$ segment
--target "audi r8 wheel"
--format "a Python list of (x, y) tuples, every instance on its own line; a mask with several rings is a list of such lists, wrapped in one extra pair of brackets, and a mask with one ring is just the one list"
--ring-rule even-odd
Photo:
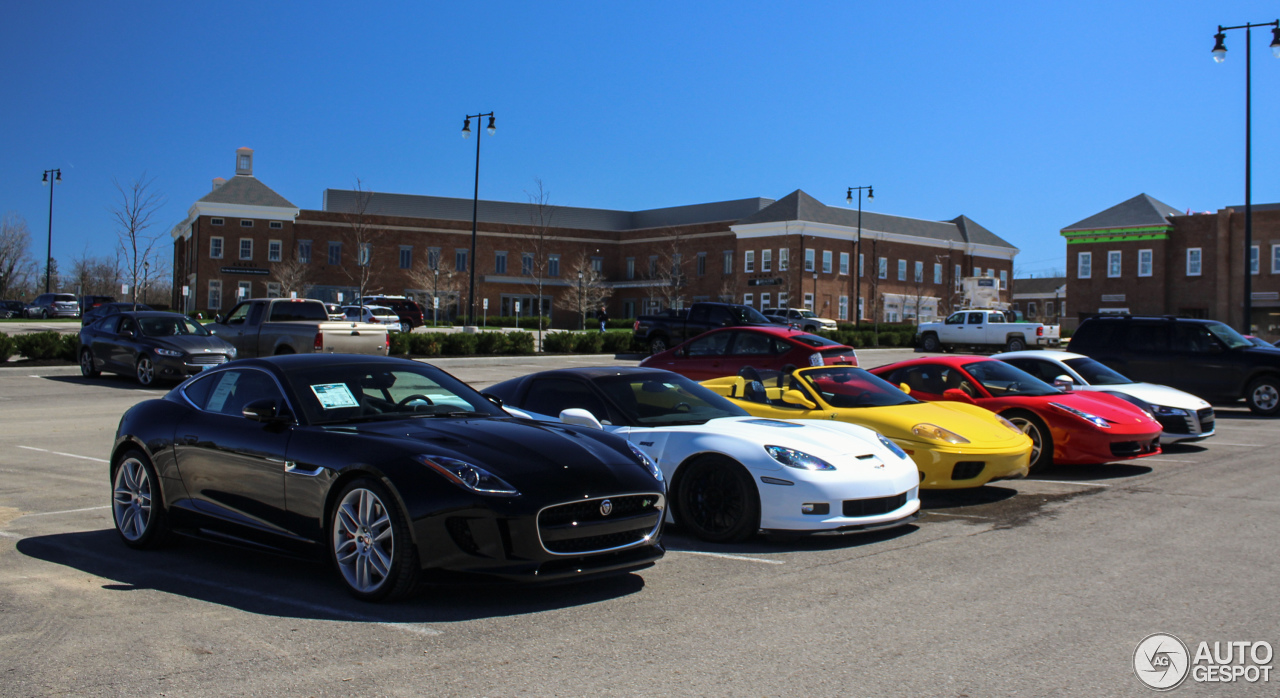
[(169, 540), (169, 530), (158, 485), (159, 480), (154, 469), (146, 455), (137, 450), (130, 450), (123, 453), (117, 458), (112, 470), (112, 512), (116, 530), (125, 544), (132, 548), (143, 549), (159, 547)]
[(760, 529), (760, 508), (759, 497), (752, 479), (740, 465), (724, 457), (706, 457), (684, 466), (674, 498), (676, 522), (700, 539), (717, 543), (741, 542), (751, 537)]
[(1265, 416), (1273, 416), (1280, 412), (1280, 380), (1272, 376), (1264, 376), (1255, 379), (1251, 382), (1246, 390), (1245, 398), (1249, 408), (1253, 413)]
[(1026, 343), (1024, 339), (1019, 337), (1011, 337), (1007, 340), (1006, 347), (1006, 351), (1013, 352), (1022, 351), (1026, 349)]
[(155, 381), (155, 371), (154, 364), (149, 356), (141, 355), (136, 364), (136, 377), (138, 381), (142, 386), (147, 387), (151, 386)]
[(1029, 462), (1029, 471), (1035, 472), (1052, 465), (1054, 448), (1052, 436), (1047, 426), (1041, 419), (1032, 413), (1018, 410), (1014, 410), (1001, 414), (1031, 438), (1033, 444)]
[(941, 346), (940, 342), (936, 334), (928, 333), (922, 339), (922, 347), (923, 351), (932, 353), (940, 350)]
[(418, 560), (405, 517), (392, 495), (382, 484), (370, 479), (358, 479), (347, 484), (338, 497), (330, 518), (330, 557), (349, 592), (357, 598), (367, 601), (378, 601), (402, 598), (417, 591), (420, 577)]
[(100, 371), (95, 366), (91, 350), (86, 347), (81, 350), (80, 355), (80, 366), (83, 377), (96, 377), (100, 375)]

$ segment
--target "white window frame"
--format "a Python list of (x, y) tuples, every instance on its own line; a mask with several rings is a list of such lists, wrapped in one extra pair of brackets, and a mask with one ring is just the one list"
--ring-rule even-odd
[(898, 259), (898, 268), (897, 281), (906, 281), (907, 273), (907, 260), (903, 259)]
[(409, 245), (400, 245), (398, 255), (398, 264), (400, 269), (412, 269), (413, 246)]
[(858, 297), (856, 304), (856, 311), (857, 315), (856, 322), (860, 322), (861, 319), (865, 317), (865, 297)]
[(635, 277), (635, 257), (627, 257), (625, 260), (625, 278), (632, 281)]
[(283, 229), (283, 223), (280, 221), (269, 221), (269, 229)]
[(1008, 270), (1000, 270), (998, 273), (1000, 281), (1000, 290), (1007, 290), (1009, 286), (1008, 281)]
[(267, 262), (278, 262), (282, 261), (282, 254), (283, 246), (281, 240), (268, 240), (268, 249)]
[(804, 271), (811, 272), (815, 270), (816, 251), (812, 248), (807, 248), (804, 252)]
[(788, 293), (785, 291), (778, 291), (778, 308), (783, 309), (787, 308), (788, 298)]
[[(253, 258), (253, 238), (239, 238), (238, 259), (242, 261), (251, 261)], [(246, 252), (246, 243), (248, 243), (247, 250), (247, 255)]]
[(463, 272), (467, 271), (467, 266), (469, 263), (469, 250), (465, 248), (455, 248), (455, 271)]
[(814, 310), (814, 293), (804, 293), (803, 300), (803, 307), (812, 311)]
[(706, 266), (707, 252), (698, 252), (696, 256), (696, 274), (699, 276), (705, 276), (706, 272)]
[(829, 250), (822, 250), (822, 273), (831, 274), (833, 267), (833, 253)]
[(278, 282), (267, 282), (266, 286), (267, 288), (267, 298), (278, 298), (282, 297), (282, 285)]
[(1138, 252), (1138, 270), (1137, 275), (1140, 277), (1151, 277), (1153, 274), (1153, 249), (1140, 249)]
[(838, 313), (837, 320), (847, 321), (848, 317), (848, 313), (849, 297), (846, 295), (840, 295), (838, 299)]
[(252, 297), (252, 282), (248, 281), (239, 281), (237, 284), (236, 297), (236, 301), (238, 302)]
[(744, 273), (754, 273), (755, 265), (755, 255), (754, 251), (744, 251)]
[(507, 251), (494, 251), (494, 266), (495, 274), (504, 275), (508, 274), (508, 255)]
[(730, 250), (724, 250), (722, 256), (723, 274), (727, 275), (733, 273), (733, 268), (734, 252)]
[(789, 248), (778, 248), (778, 272), (784, 272), (788, 270), (789, 258)]
[(747, 293), (743, 295), (743, 305), (750, 307), (753, 307), (754, 297), (752, 293)]
[(1256, 275), (1260, 273), (1260, 245), (1252, 245), (1250, 252), (1250, 270), (1251, 274)]
[(1280, 244), (1271, 244), (1271, 274), (1280, 274)]
[(357, 263), (358, 266), (366, 267), (371, 265), (372, 259), (372, 243), (368, 242), (360, 243), (358, 248)]
[[(311, 240), (299, 240), (298, 243), (297, 255), (300, 263), (310, 263), (312, 258), (313, 249)], [(303, 251), (304, 247), (306, 251), (306, 256), (303, 255)]]
[(1107, 278), (1122, 278), (1122, 260), (1123, 258), (1122, 251), (1116, 250), (1111, 250), (1107, 252)]
[(210, 219), (211, 225), (216, 226), (221, 226), (225, 225), (225, 219), (220, 217), (215, 217)]
[(914, 263), (914, 274), (913, 278), (915, 283), (924, 283), (924, 264), (921, 260)]
[(839, 257), (838, 274), (841, 275), (848, 275), (850, 271), (850, 253), (846, 252), (841, 252)]
[(561, 255), (559, 254), (548, 254), (547, 272), (547, 276), (552, 277), (560, 277)]
[(933, 283), (936, 285), (940, 285), (943, 283), (942, 276), (942, 263), (935, 263), (933, 271)]
[(771, 272), (772, 268), (772, 249), (766, 248), (761, 251), (761, 272), (766, 273)]
[(254, 221), (251, 219), (240, 219), (240, 227), (245, 228), (250, 228), (254, 227)]
[(224, 249), (225, 251), (224, 238), (221, 236), (210, 236), (210, 243), (209, 254), (211, 259), (224, 259)]
[(1091, 270), (1092, 252), (1077, 252), (1077, 278), (1082, 279), (1091, 279)]
[(326, 264), (337, 266), (341, 266), (341, 262), (343, 251), (343, 243), (340, 241), (327, 241), (326, 254)]
[(763, 309), (771, 307), (770, 305), (771, 297), (771, 293), (760, 293), (760, 300), (761, 308)]
[(960, 290), (962, 286), (962, 264), (955, 264), (954, 267), (954, 278), (953, 278), (955, 289)]
[(877, 275), (879, 279), (887, 280), (888, 276), (888, 257), (879, 257), (878, 260)]
[(1196, 247), (1187, 249), (1186, 260), (1186, 276), (1191, 277), (1199, 277), (1202, 273), (1203, 261), (1202, 248)]
[(208, 283), (208, 292), (207, 307), (211, 310), (220, 310), (222, 306), (222, 280), (210, 280)]
[(864, 257), (866, 256), (862, 253), (858, 253), (858, 276), (862, 278), (865, 274)]

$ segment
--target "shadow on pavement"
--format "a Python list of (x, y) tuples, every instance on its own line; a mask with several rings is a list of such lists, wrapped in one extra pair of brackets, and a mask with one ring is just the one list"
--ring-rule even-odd
[(79, 385), (91, 387), (104, 387), (125, 390), (152, 391), (168, 392), (179, 383), (158, 380), (150, 386), (142, 386), (133, 377), (104, 373), (97, 377), (91, 378), (77, 375), (61, 376), (40, 376), (46, 380), (72, 385)]
[(922, 510), (957, 509), (989, 505), (1012, 498), (1019, 493), (1015, 489), (993, 485), (967, 489), (945, 490), (921, 490), (920, 495)]
[(336, 573), (327, 564), (278, 556), (190, 539), (180, 539), (176, 544), (157, 551), (135, 551), (123, 545), (113, 529), (26, 537), (17, 543), (17, 551), (30, 557), (79, 570), (111, 582), (101, 585), (104, 590), (122, 593), (138, 589), (150, 589), (263, 615), (305, 619), (389, 623), (446, 623), (533, 613), (606, 601), (642, 591), (645, 581), (634, 573), (580, 583), (551, 586), (432, 586), (419, 597), (393, 604), (369, 604), (347, 596)]
[(1135, 477), (1153, 472), (1152, 467), (1130, 463), (1110, 463), (1108, 464), (1074, 465), (1052, 466), (1034, 474), (1031, 479), (1068, 482), (1108, 480)]
[(781, 533), (757, 536), (744, 543), (734, 544), (718, 544), (700, 540), (685, 532), (677, 525), (669, 525), (664, 528), (663, 543), (672, 552), (702, 552), (729, 555), (746, 555), (815, 550), (851, 549), (899, 538), (917, 530), (918, 526), (911, 523), (897, 527), (876, 531), (815, 535)]

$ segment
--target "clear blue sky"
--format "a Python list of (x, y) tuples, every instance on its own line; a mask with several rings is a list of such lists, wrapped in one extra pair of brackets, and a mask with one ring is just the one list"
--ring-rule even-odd
[[(166, 232), (218, 176), (232, 177), (235, 147), (255, 148), (257, 177), (302, 208), (319, 208), (324, 188), (350, 188), (358, 175), (373, 191), (471, 197), (475, 145), (458, 137), (464, 114), (497, 111), (498, 136), (483, 140), (480, 197), (524, 202), (536, 177), (543, 180), (554, 204), (631, 210), (805, 191), (830, 205), (842, 205), (846, 186), (873, 184), (877, 195), (864, 209), (931, 220), (967, 215), (1021, 248), (1019, 274), (1066, 267), (1059, 229), (1142, 192), (1180, 209), (1211, 210), (1243, 202), (1245, 36), (1231, 31), (1228, 62), (1218, 66), (1210, 56), (1216, 25), (1275, 20), (1278, 2), (841, 2), (369, 2), (48, 2), (6, 2), (1, 130), (6, 152), (0, 163), (0, 212), (16, 211), (31, 225), (35, 257), (43, 256), (48, 206), (41, 170), (62, 167), (64, 180), (54, 194), (54, 253), (64, 270), (81, 251), (110, 255), (116, 237), (109, 217), (114, 179), (126, 184), (145, 172), (169, 201), (157, 219)], [(1269, 52), (1270, 31), (1253, 32), (1254, 202), (1280, 202), (1280, 63)]]

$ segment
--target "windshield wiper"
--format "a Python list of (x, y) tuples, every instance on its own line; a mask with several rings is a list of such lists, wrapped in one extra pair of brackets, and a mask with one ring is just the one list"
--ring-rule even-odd
[(479, 417), (496, 416), (491, 413), (475, 411), (451, 411), (449, 412), (425, 413), (416, 414), (413, 416), (432, 417)]

